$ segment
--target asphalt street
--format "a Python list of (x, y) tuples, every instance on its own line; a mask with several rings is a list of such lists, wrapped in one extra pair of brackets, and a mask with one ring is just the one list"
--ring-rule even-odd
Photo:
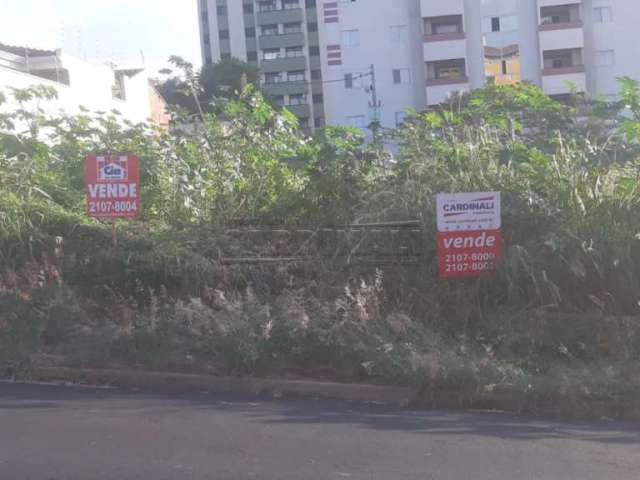
[(610, 421), (561, 423), (527, 419), (495, 413), (399, 410), (388, 406), (314, 400), (261, 400), (214, 395), (164, 396), (129, 393), (117, 390), (0, 383), (0, 480), (60, 480), (199, 479), (234, 480), (255, 479), (282, 480), (294, 479), (413, 480), (526, 480), (640, 480), (640, 428)]

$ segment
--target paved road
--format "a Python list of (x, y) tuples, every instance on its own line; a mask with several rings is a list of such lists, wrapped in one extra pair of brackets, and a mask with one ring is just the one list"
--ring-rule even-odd
[(612, 422), (562, 424), (527, 420), (496, 414), (441, 412), (408, 412), (380, 406), (321, 401), (260, 401), (208, 395), (182, 396), (150, 396), (106, 390), (0, 383), (0, 479), (15, 480), (113, 480), (146, 479), (286, 480), (290, 479), (417, 480), (534, 480), (640, 480), (640, 429)]

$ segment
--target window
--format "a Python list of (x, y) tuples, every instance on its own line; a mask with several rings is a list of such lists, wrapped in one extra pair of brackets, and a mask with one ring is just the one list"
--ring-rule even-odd
[(302, 24), (298, 22), (293, 22), (295, 23), (285, 23), (283, 29), (283, 33), (285, 34), (300, 33), (302, 30)]
[(316, 6), (316, 0), (306, 0), (305, 5), (308, 8), (315, 8)]
[(299, 0), (282, 0), (282, 9), (285, 10), (292, 9), (296, 9), (300, 7)]
[(227, 6), (225, 5), (218, 5), (217, 8), (217, 15), (220, 16), (226, 16), (227, 14)]
[(309, 117), (299, 118), (299, 124), (300, 128), (304, 129), (308, 129), (309, 127)]
[(254, 12), (253, 3), (247, 3), (243, 4), (243, 13), (248, 15), (249, 14), (253, 14)]
[(204, 41), (205, 45), (210, 45), (210, 35), (208, 34), (204, 34)]
[(247, 54), (247, 61), (256, 61), (258, 60), (258, 56), (256, 51), (248, 51)]
[(282, 77), (280, 72), (271, 72), (269, 73), (265, 73), (264, 78), (264, 82), (267, 84), (279, 83), (282, 81)]
[(595, 7), (594, 10), (594, 23), (608, 23), (612, 22), (612, 7)]
[(353, 74), (349, 73), (347, 75), (346, 73), (344, 77), (345, 83), (345, 87), (346, 89), (350, 89), (353, 88)]
[(289, 97), (289, 101), (288, 105), (306, 105), (307, 103), (307, 99), (305, 94), (296, 94), (294, 95), (290, 95)]
[(322, 117), (315, 117), (314, 122), (316, 127), (318, 128), (324, 126), (324, 118)]
[(322, 75), (321, 70), (315, 69), (313, 71), (312, 69), (310, 75), (312, 80), (320, 80), (322, 79)]
[(508, 73), (507, 62), (506, 60), (502, 60), (501, 63), (501, 67), (502, 75), (507, 75)]
[(276, 1), (274, 0), (263, 0), (258, 3), (258, 11), (261, 12), (275, 11), (277, 8)]
[(279, 33), (278, 26), (277, 24), (270, 24), (268, 25), (263, 25), (261, 28), (261, 32), (263, 36), (277, 35)]
[(231, 59), (231, 54), (229, 53), (222, 53), (221, 55), (221, 59), (223, 60), (227, 60)]
[(273, 103), (278, 106), (283, 106), (284, 104), (284, 96), (280, 95), (272, 97), (272, 99)]
[(255, 28), (251, 27), (245, 29), (245, 36), (248, 38), (255, 38), (256, 34)]
[(222, 40), (228, 40), (229, 38), (229, 30), (220, 30), (219, 33), (219, 39)]
[(410, 70), (406, 68), (401, 69), (395, 69), (392, 71), (393, 81), (394, 84), (406, 84), (410, 83)]
[(315, 57), (319, 57), (320, 55), (320, 51), (318, 46), (310, 46), (309, 48), (309, 52), (310, 56)]
[(595, 62), (596, 66), (600, 67), (607, 66), (611, 66), (615, 64), (615, 59), (614, 50), (604, 50), (600, 51), (595, 51)]
[(312, 98), (313, 100), (313, 104), (322, 104), (323, 102), (323, 95), (321, 94), (313, 94)]
[(267, 49), (263, 50), (263, 59), (266, 60), (271, 60), (276, 59), (280, 57), (280, 49), (276, 48), (274, 49)]
[(511, 16), (491, 17), (486, 17), (482, 18), (482, 34), (489, 34), (499, 32), (516, 32), (519, 28), (519, 19), (518, 15), (509, 15)]
[(287, 80), (290, 82), (300, 82), (305, 81), (305, 72), (306, 71), (303, 70), (299, 71), (291, 71), (287, 73)]
[(347, 119), (347, 124), (350, 126), (362, 129), (366, 128), (365, 117), (364, 115), (357, 115), (355, 116), (348, 116)]
[(315, 22), (310, 22), (307, 24), (307, 28), (308, 32), (317, 32), (318, 30), (318, 24)]
[(355, 46), (359, 45), (359, 30), (345, 30), (341, 32), (341, 44), (344, 46)]
[(293, 57), (299, 57), (304, 56), (304, 50), (302, 46), (298, 46), (300, 47), (287, 47), (285, 50), (285, 56), (290, 58)]
[(407, 35), (406, 36), (407, 29), (407, 25), (401, 25), (397, 26), (390, 26), (390, 41), (393, 43), (402, 43), (406, 41)]
[(396, 112), (395, 115), (395, 121), (396, 127), (400, 127), (405, 120), (407, 115), (406, 112), (402, 111), (400, 112)]

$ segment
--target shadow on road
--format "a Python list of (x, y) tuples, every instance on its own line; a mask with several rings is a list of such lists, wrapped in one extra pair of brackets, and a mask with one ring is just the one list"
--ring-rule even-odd
[(272, 399), (213, 394), (189, 395), (150, 395), (111, 389), (102, 389), (9, 383), (0, 383), (0, 412), (8, 410), (31, 412), (46, 411), (62, 408), (78, 410), (96, 410), (109, 412), (143, 410), (159, 415), (209, 410), (219, 413), (231, 412), (243, 415), (251, 421), (274, 425), (311, 424), (334, 425), (349, 425), (367, 429), (410, 432), (417, 434), (443, 435), (471, 435), (520, 440), (569, 439), (610, 444), (640, 445), (640, 426), (611, 421), (571, 422), (548, 421), (523, 418), (499, 413), (466, 411), (409, 411), (381, 405), (325, 400), (284, 400), (276, 401)]

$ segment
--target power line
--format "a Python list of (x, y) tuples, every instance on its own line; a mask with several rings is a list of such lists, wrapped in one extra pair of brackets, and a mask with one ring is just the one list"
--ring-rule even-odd
[[(261, 85), (265, 86), (284, 84), (295, 84), (299, 85), (304, 84), (310, 86), (314, 84), (320, 84), (341, 83), (345, 82), (345, 77), (350, 74), (346, 73), (344, 77), (339, 79), (323, 80), (311, 80), (293, 81), (289, 81), (285, 80), (277, 82), (265, 82)], [(366, 77), (371, 75), (370, 71), (369, 73), (360, 73), (356, 75), (351, 77), (352, 80), (355, 80)]]

